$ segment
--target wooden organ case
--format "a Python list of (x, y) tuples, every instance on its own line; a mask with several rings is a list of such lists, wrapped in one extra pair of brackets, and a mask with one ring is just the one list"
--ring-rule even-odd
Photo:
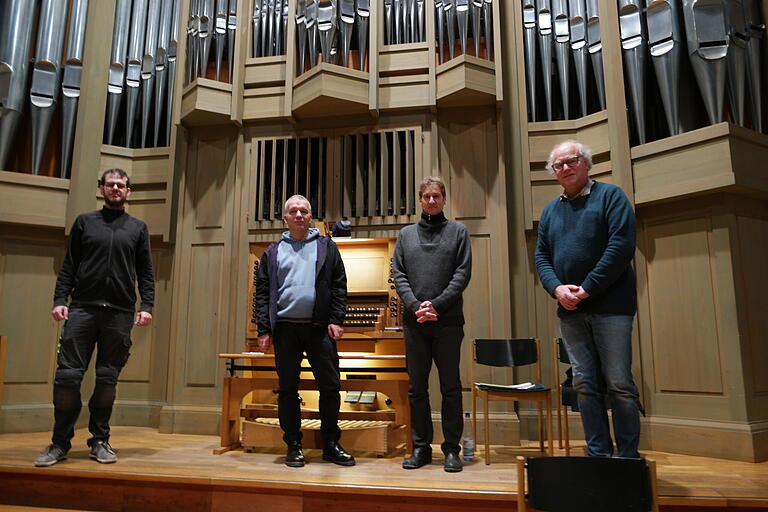
[[(369, 239), (335, 238), (347, 273), (348, 305), (343, 337), (337, 342), (342, 382), (340, 421), (345, 449), (372, 452), (382, 455), (404, 444), (410, 445), (409, 411), (407, 397), (407, 381), (401, 321), (402, 315), (399, 297), (395, 290), (392, 275), (392, 257), (395, 239)], [(261, 257), (270, 243), (251, 243), (249, 256), (248, 317), (245, 352), (241, 354), (220, 354), (228, 360), (229, 377), (225, 381), (225, 404), (222, 416), (222, 452), (240, 444), (247, 450), (284, 446), (277, 418), (277, 378), (272, 347), (264, 354), (258, 353), (256, 342), (258, 332), (255, 303), (257, 274)], [(301, 373), (302, 427), (305, 447), (320, 447), (318, 397), (312, 374), (306, 360), (301, 364), (307, 368)]]

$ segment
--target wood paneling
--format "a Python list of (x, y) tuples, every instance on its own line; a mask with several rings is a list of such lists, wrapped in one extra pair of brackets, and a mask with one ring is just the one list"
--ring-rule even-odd
[(455, 219), (485, 217), (488, 215), (486, 194), (488, 173), (492, 173), (495, 162), (495, 131), (491, 119), (478, 124), (449, 123), (448, 133), (441, 132), (448, 154), (450, 169), (450, 176), (455, 193), (451, 197), (451, 203)]
[(53, 227), (64, 227), (70, 182), (64, 179), (40, 176), (4, 171), (0, 171), (0, 222), (4, 222)]
[(6, 369), (6, 399), (8, 403), (28, 402), (34, 396), (43, 401), (49, 400), (51, 381), (55, 367), (56, 344), (61, 326), (50, 317), (56, 275), (63, 259), (63, 249), (59, 244), (19, 240), (1, 240), (0, 245), (0, 321), (3, 333), (9, 338), (8, 357), (11, 362)]
[(199, 139), (195, 152), (194, 167), (189, 170), (194, 177), (191, 181), (193, 186), (191, 199), (195, 210), (195, 225), (196, 229), (211, 228), (221, 228), (224, 223), (224, 215), (226, 204), (226, 192), (224, 188), (231, 155), (230, 141), (225, 138), (220, 139)]
[[(737, 216), (738, 242), (737, 263), (740, 268), (740, 282), (736, 284), (743, 289), (742, 299), (746, 317), (744, 353), (747, 385), (751, 395), (768, 393), (768, 373), (765, 369), (765, 364), (768, 360), (768, 343), (765, 342), (768, 337), (768, 301), (764, 292), (768, 285), (768, 268), (765, 250), (768, 246), (768, 220), (764, 218)], [(757, 413), (763, 418), (768, 417), (768, 411), (764, 410)]]
[(709, 238), (712, 228), (707, 218), (695, 218), (649, 226), (646, 233), (648, 253), (646, 254), (656, 390), (662, 392), (707, 393), (723, 394), (722, 367), (719, 349), (715, 296), (715, 286), (710, 260), (715, 257)]

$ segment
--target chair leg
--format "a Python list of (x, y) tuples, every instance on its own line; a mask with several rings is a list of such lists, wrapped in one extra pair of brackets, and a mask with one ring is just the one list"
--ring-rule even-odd
[(517, 488), (518, 492), (517, 497), (517, 512), (526, 512), (525, 496), (526, 492), (525, 467), (524, 468), (525, 460), (523, 457), (517, 456)]
[(570, 441), (569, 432), (568, 415), (568, 411), (567, 406), (560, 406), (563, 410), (564, 421), (565, 433), (565, 446), (566, 456), (570, 456)]
[(537, 411), (538, 423), (540, 451), (543, 453), (544, 451), (544, 434), (545, 428), (543, 422), (543, 404), (540, 400), (537, 403)]
[(484, 392), (484, 416), (485, 456), (485, 464), (489, 466), (491, 462), (490, 449), (490, 445), (489, 440), (490, 436), (489, 429), (489, 403), (488, 396), (487, 392)]
[(549, 456), (554, 456), (553, 439), (553, 423), (551, 397), (550, 393), (547, 397), (547, 405), (546, 409), (547, 421), (547, 430), (548, 448)]
[[(561, 416), (561, 410), (560, 406), (561, 402), (561, 389), (558, 384), (557, 388), (557, 395), (556, 397), (557, 401), (556, 405), (557, 409), (557, 417), (558, 439), (558, 448), (561, 449), (563, 448), (563, 428)], [(566, 420), (567, 423), (567, 417)]]
[(472, 398), (472, 433), (473, 439), (477, 446), (478, 441), (477, 432), (477, 391), (473, 383)]

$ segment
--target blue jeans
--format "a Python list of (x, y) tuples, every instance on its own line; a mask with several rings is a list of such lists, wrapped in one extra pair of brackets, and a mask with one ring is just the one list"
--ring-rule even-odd
[(638, 450), (640, 430), (638, 392), (631, 373), (632, 352), (631, 339), (633, 315), (574, 313), (560, 318), (561, 330), (573, 370), (573, 380), (588, 448), (588, 456), (612, 456), (613, 450), (606, 405), (606, 397), (613, 412), (614, 431), (618, 457), (639, 457)]

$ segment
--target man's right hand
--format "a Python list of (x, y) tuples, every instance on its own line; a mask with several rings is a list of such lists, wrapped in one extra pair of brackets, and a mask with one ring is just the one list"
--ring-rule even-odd
[(64, 305), (55, 306), (51, 312), (52, 316), (55, 321), (68, 320), (68, 307)]
[(272, 337), (271, 333), (268, 333), (258, 337), (256, 341), (258, 347), (260, 351), (265, 352), (271, 346), (272, 342)]
[(418, 323), (422, 323), (430, 321), (438, 321), (438, 314), (434, 307), (430, 301), (423, 301), (415, 313)]
[(557, 286), (554, 291), (554, 296), (563, 307), (567, 310), (573, 310), (577, 309), (578, 303), (582, 300), (576, 295), (581, 287), (573, 285), (567, 284)]

